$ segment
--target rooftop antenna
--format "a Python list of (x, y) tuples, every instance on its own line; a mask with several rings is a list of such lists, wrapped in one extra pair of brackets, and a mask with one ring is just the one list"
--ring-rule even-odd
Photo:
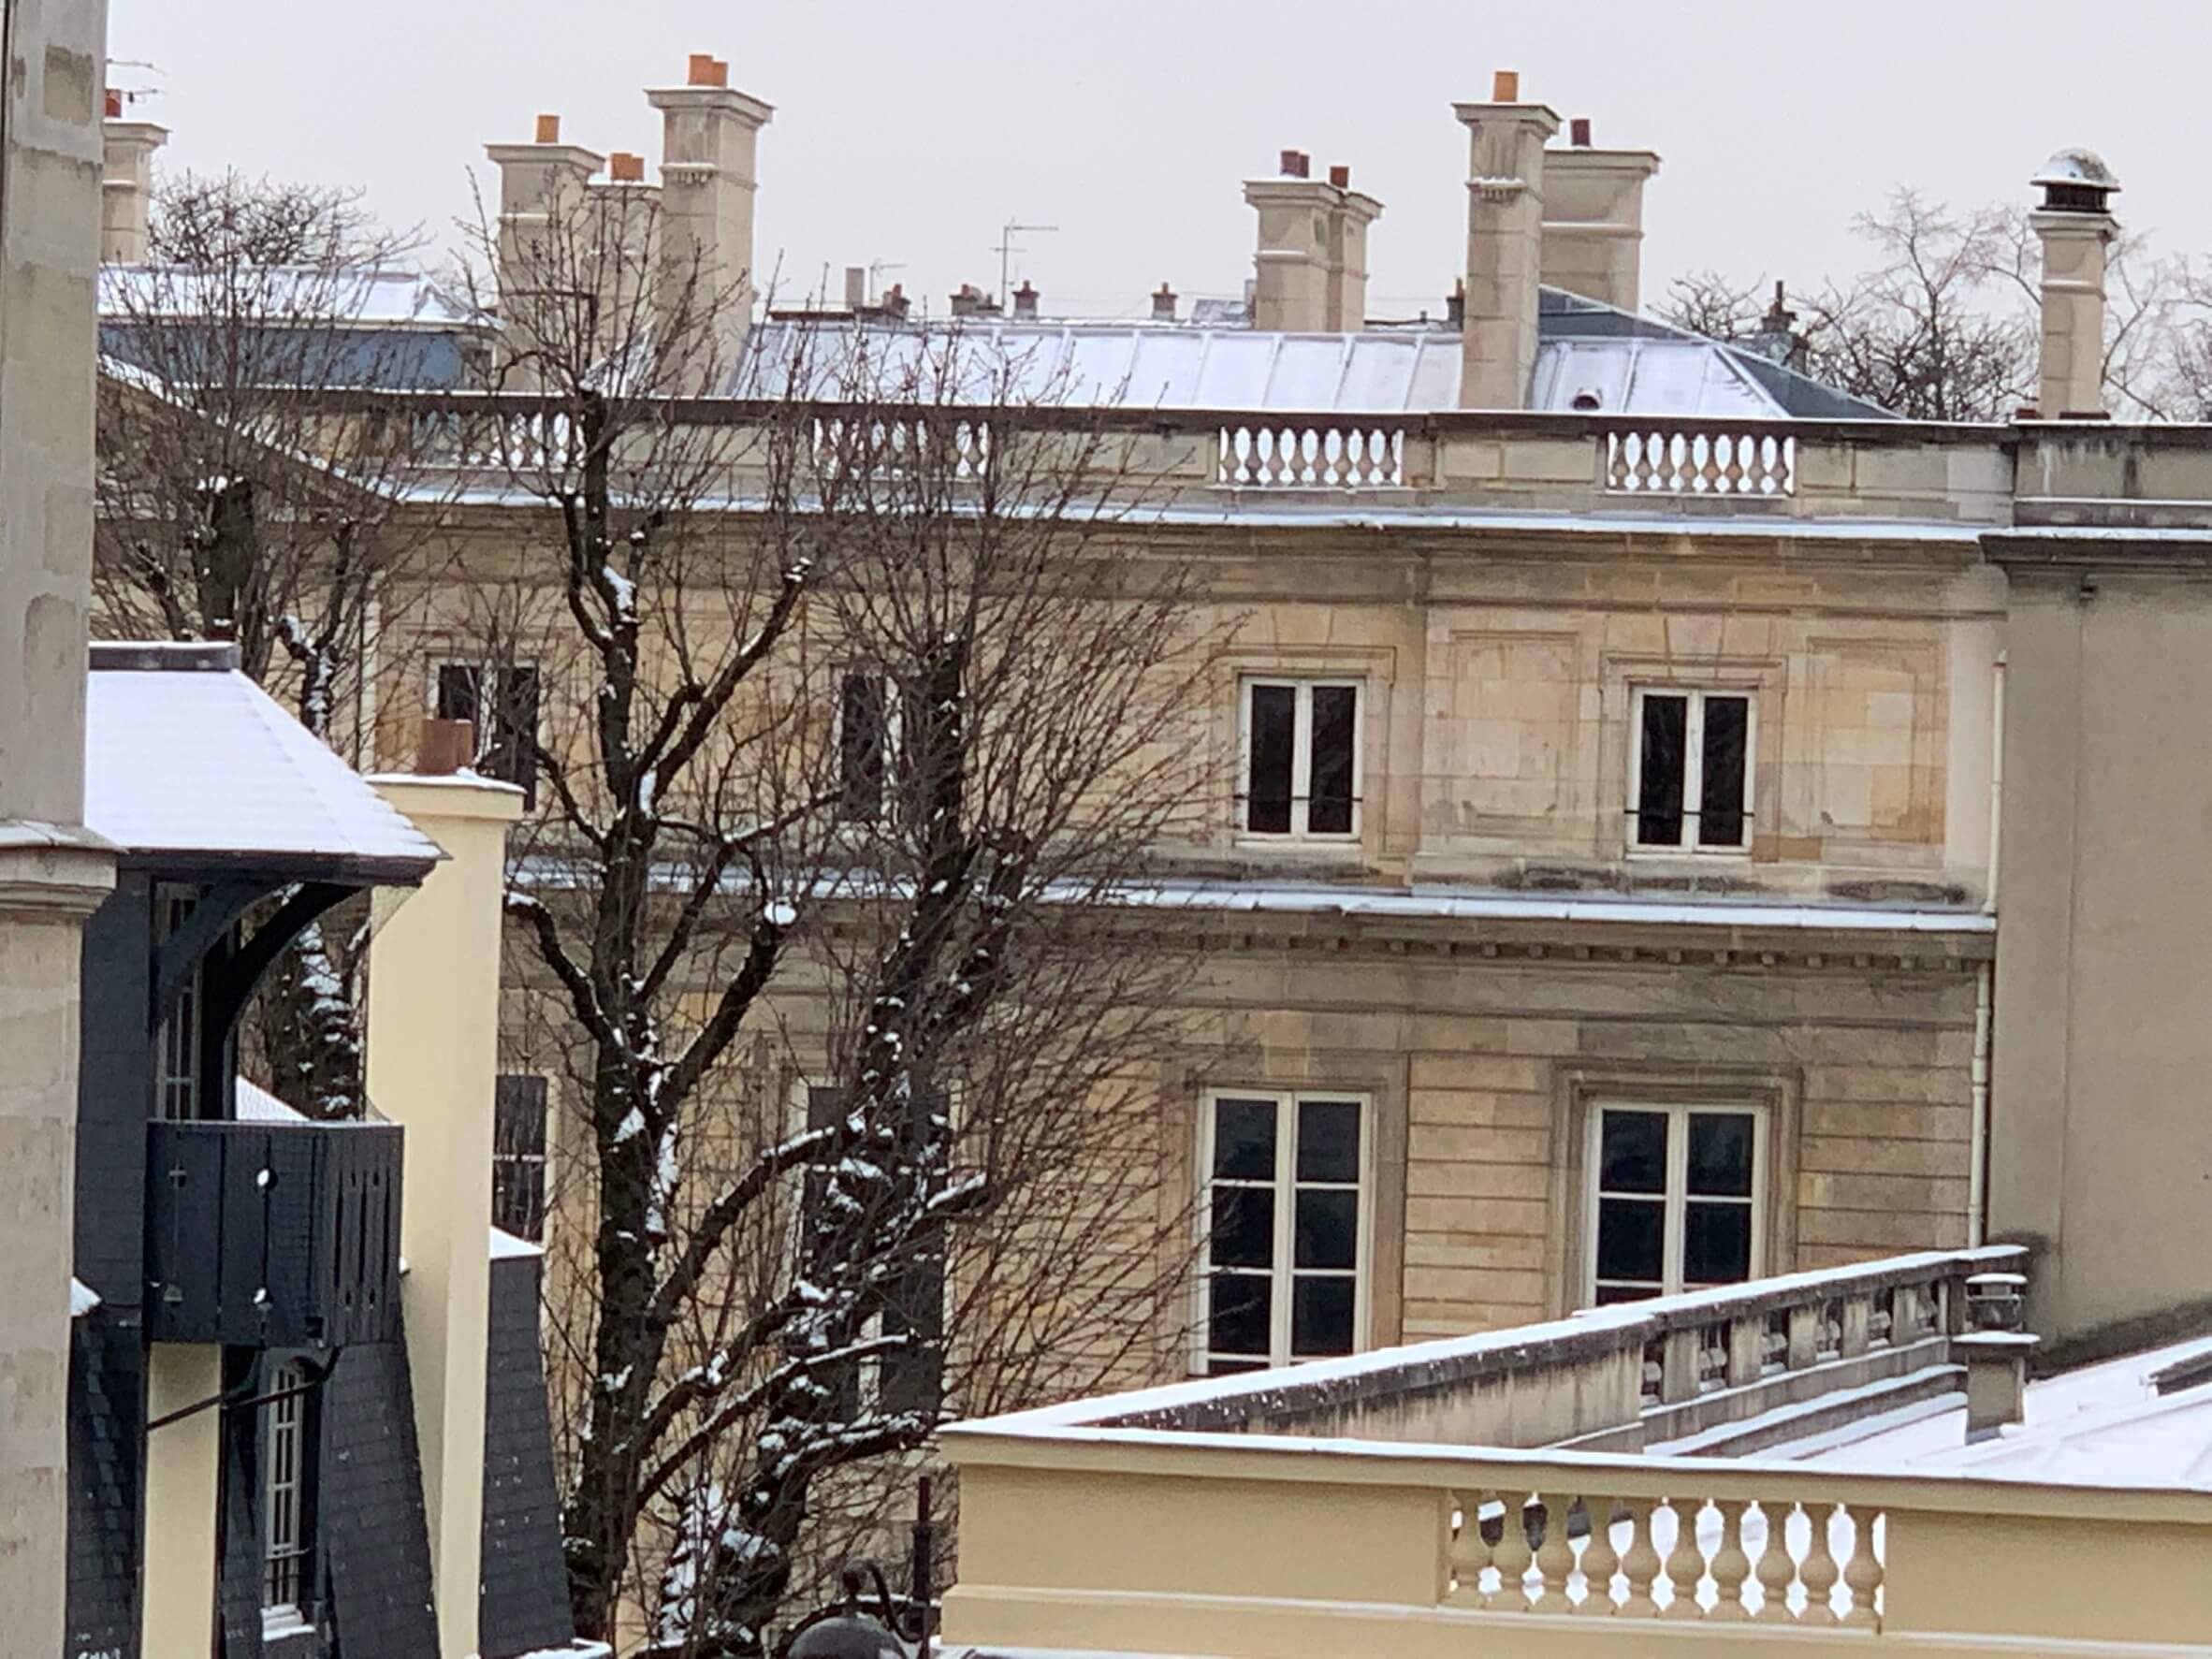
[(880, 260), (870, 261), (866, 269), (868, 275), (868, 302), (873, 304), (880, 298), (880, 276), (884, 272), (907, 268), (907, 262)]
[(1002, 227), (1002, 240), (992, 250), (999, 255), (1001, 263), (1001, 278), (997, 298), (1001, 305), (1008, 303), (1011, 255), (1015, 252), (1025, 252), (1013, 241), (1017, 233), (1056, 233), (1059, 227), (1047, 225), (1026, 225), (1009, 220)]

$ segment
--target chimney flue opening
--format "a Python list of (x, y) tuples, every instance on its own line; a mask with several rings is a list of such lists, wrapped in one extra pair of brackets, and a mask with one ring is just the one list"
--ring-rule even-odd
[(687, 70), (687, 84), (693, 87), (726, 87), (728, 83), (728, 64), (708, 53), (694, 52), (689, 55)]
[(1592, 143), (1592, 120), (1587, 117), (1575, 117), (1570, 122), (1570, 145), (1575, 148), (1589, 148)]
[(1520, 78), (1517, 70), (1498, 70), (1493, 72), (1492, 102), (1502, 104), (1517, 103), (1520, 99)]
[(1279, 153), (1279, 165), (1281, 176), (1290, 178), (1306, 179), (1310, 172), (1310, 156), (1305, 153), (1293, 149), (1286, 149)]
[(541, 113), (535, 117), (534, 131), (534, 142), (547, 145), (560, 143), (560, 117), (557, 114)]

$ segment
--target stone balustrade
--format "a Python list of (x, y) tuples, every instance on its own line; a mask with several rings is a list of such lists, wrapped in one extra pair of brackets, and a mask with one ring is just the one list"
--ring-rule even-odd
[(1405, 484), (1404, 428), (1346, 420), (1305, 424), (1244, 423), (1222, 427), (1219, 434), (1216, 482), (1233, 488), (1353, 490), (1400, 488)]

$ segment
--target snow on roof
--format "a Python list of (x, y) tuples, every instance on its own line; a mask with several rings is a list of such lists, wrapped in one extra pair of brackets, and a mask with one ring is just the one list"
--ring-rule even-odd
[[(182, 318), (216, 314), (241, 315), (271, 325), (295, 320), (344, 326), (445, 329), (488, 326), (489, 321), (422, 272), (390, 268), (360, 271), (277, 267), (253, 271), (237, 283), (237, 272), (164, 267), (105, 265), (99, 272), (99, 311), (106, 320), (157, 315)], [(235, 284), (243, 289), (243, 299), (221, 291)]]
[(167, 855), (203, 862), (243, 862), (294, 875), (398, 881), (416, 881), (442, 855), (441, 850), (235, 666), (235, 654), (219, 646), (95, 646), (87, 696), (85, 825), (129, 853)]
[(494, 1225), (490, 1230), (489, 1257), (494, 1260), (540, 1257), (544, 1254), (542, 1246), (519, 1237)]
[(72, 1275), (70, 1282), (70, 1316), (73, 1320), (83, 1317), (101, 1305), (102, 1300), (98, 1293)]
[(278, 1098), (256, 1085), (241, 1075), (236, 1079), (236, 1118), (241, 1122), (280, 1123), (306, 1123), (306, 1116)]
[[(1908, 1410), (1861, 1425), (1867, 1432), (1855, 1437), (1826, 1436), (1799, 1454), (1804, 1462), (1824, 1467), (1869, 1471), (1938, 1471), (1995, 1477), (2146, 1487), (2186, 1487), (2212, 1491), (2212, 1380), (2161, 1396), (2153, 1375), (2212, 1351), (2212, 1343), (2198, 1339), (2030, 1381), (2025, 1391), (2023, 1422), (2002, 1428), (1996, 1436), (1970, 1445), (1966, 1442), (1964, 1395), (1945, 1395), (1949, 1408)], [(1795, 1448), (1787, 1442), (1771, 1448), (1774, 1455), (1790, 1456)]]

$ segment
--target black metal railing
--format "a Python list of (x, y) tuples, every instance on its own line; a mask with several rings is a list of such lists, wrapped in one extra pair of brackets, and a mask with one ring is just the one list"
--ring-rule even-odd
[(147, 1334), (151, 1340), (273, 1347), (326, 1347), (394, 1339), (398, 1333), (402, 1129), (386, 1123), (155, 1122), (150, 1125), (146, 1199)]

